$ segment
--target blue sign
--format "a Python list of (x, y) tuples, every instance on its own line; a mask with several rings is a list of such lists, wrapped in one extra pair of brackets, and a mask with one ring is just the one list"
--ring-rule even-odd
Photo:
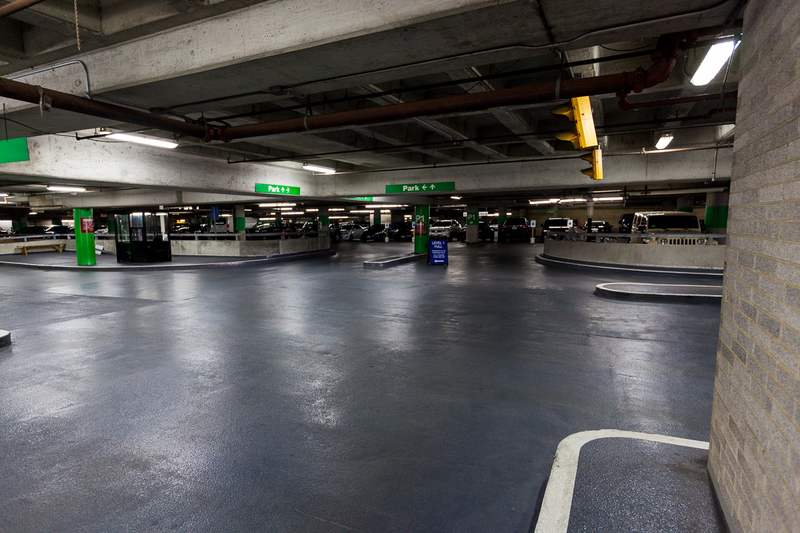
[(433, 239), (429, 241), (429, 264), (441, 264), (448, 265), (448, 256), (447, 239), (439, 239), (433, 240)]

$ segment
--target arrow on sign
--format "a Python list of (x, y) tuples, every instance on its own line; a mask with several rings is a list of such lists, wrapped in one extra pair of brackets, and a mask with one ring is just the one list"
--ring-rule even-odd
[(435, 190), (436, 187), (433, 183), (430, 188), (433, 190)]

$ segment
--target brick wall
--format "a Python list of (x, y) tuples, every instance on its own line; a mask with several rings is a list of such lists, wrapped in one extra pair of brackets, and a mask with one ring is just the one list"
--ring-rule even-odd
[(796, 0), (750, 0), (745, 11), (744, 38), (740, 49), (743, 78), (740, 82), (728, 229), (729, 234), (712, 421), (709, 469), (732, 531), (776, 532), (799, 532), (800, 526), (800, 2)]

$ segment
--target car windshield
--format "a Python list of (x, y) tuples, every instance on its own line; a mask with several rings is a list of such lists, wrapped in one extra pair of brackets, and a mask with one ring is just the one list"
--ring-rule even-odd
[(602, 221), (593, 221), (592, 223), (592, 227), (596, 227), (605, 226), (606, 224), (606, 222)]
[(677, 215), (661, 215), (657, 216), (652, 216), (648, 217), (648, 229), (689, 229), (696, 230), (700, 228), (696, 216), (689, 215), (685, 216)]
[(434, 222), (431, 227), (450, 227), (453, 223), (449, 220), (439, 220), (435, 222)]
[(526, 219), (524, 218), (517, 218), (511, 217), (506, 220), (505, 224), (508, 225), (526, 225), (527, 223)]

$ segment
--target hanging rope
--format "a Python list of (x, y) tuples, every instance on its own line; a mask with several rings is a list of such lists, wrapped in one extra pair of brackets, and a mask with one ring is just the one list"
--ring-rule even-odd
[(75, 27), (76, 29), (76, 38), (78, 51), (82, 50), (81, 49), (80, 35), (79, 31), (78, 12), (78, 5), (77, 0), (74, 0)]

